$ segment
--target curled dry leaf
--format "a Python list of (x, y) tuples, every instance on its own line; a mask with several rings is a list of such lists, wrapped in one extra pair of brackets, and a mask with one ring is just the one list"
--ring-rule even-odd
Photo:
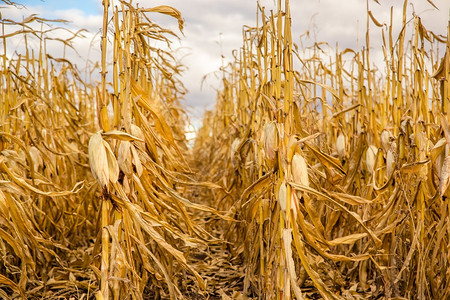
[(178, 21), (179, 30), (183, 32), (184, 22), (181, 16), (181, 12), (174, 8), (170, 6), (165, 5), (161, 5), (159, 6), (158, 6), (151, 8), (144, 9), (143, 11), (150, 12), (155, 12), (163, 14), (169, 15), (177, 19)]
[(104, 136), (110, 137), (123, 141), (133, 141), (133, 140), (137, 141), (144, 142), (144, 140), (143, 138), (128, 134), (128, 133), (122, 131), (116, 130), (111, 130), (113, 131), (109, 131), (102, 134)]

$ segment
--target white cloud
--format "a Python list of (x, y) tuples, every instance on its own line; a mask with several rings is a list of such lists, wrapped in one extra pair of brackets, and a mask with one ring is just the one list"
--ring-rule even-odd
[[(191, 115), (198, 117), (202, 114), (204, 108), (211, 108), (215, 101), (215, 91), (209, 85), (218, 85), (219, 81), (210, 76), (204, 89), (199, 89), (204, 75), (218, 70), (221, 64), (221, 53), (226, 57), (225, 64), (231, 59), (231, 50), (240, 48), (242, 41), (242, 25), (256, 25), (256, 1), (238, 0), (138, 0), (140, 7), (150, 7), (160, 5), (170, 5), (180, 10), (185, 21), (184, 36), (180, 34), (180, 42), (176, 41), (173, 46), (183, 47), (182, 55), (192, 52), (182, 60), (188, 68), (182, 79), (190, 92), (186, 97), (186, 104), (191, 107), (189, 110)], [(294, 42), (300, 43), (300, 35), (309, 30), (312, 38), (308, 41), (302, 40), (307, 45), (313, 45), (314, 39), (327, 42), (332, 48), (338, 43), (340, 49), (361, 47), (365, 43), (366, 13), (366, 2), (359, 0), (338, 1), (334, 0), (292, 0), (291, 5), (292, 25)], [(75, 9), (49, 11), (43, 6), (29, 6), (26, 11), (13, 8), (2, 9), (3, 18), (19, 20), (25, 15), (36, 13), (48, 18), (64, 18), (73, 22), (68, 26), (75, 29), (86, 28), (91, 32), (85, 34), (88, 38), (76, 40), (74, 44), (82, 58), (86, 58), (90, 52), (92, 60), (99, 56), (99, 36), (91, 46), (91, 41), (102, 26), (102, 17), (97, 2), (90, 1), (85, 5), (92, 5), (91, 14)], [(411, 18), (412, 6), (422, 19), (424, 26), (438, 34), (446, 35), (450, 2), (446, 0), (436, 0), (432, 1), (441, 9), (436, 11), (426, 0), (417, 0), (408, 5), (407, 19)], [(374, 1), (369, 1), (370, 10), (379, 22), (389, 24), (390, 20), (390, 6), (394, 5), (394, 36), (398, 35), (401, 25), (403, 1), (393, 1), (380, 0), (381, 6)], [(370, 21), (372, 56), (374, 61), (380, 60), (381, 32)], [(172, 18), (154, 13), (149, 15), (156, 22), (178, 32), (178, 23)], [(266, 13), (275, 8), (274, 0), (261, 0), (260, 3), (267, 6)], [(62, 48), (55, 45), (53, 51)]]

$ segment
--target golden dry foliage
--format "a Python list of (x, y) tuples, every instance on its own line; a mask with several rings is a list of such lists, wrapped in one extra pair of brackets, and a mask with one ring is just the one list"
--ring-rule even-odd
[[(19, 23), (2, 19), (2, 26), (19, 26), (23, 29), (1, 35), (2, 47), (0, 82), (0, 297), (7, 299), (243, 299), (348, 299), (391, 298), (445, 299), (450, 297), (449, 269), (450, 125), (449, 103), (450, 51), (449, 36), (443, 37), (426, 30), (416, 15), (407, 23), (405, 0), (402, 26), (413, 31), (402, 30), (398, 36), (392, 36), (393, 21), (384, 26), (368, 11), (367, 22), (381, 28), (387, 72), (374, 69), (370, 62), (370, 35), (366, 34), (366, 47), (359, 51), (345, 49), (328, 58), (325, 44), (316, 43), (310, 49), (299, 49), (291, 38), (289, 0), (270, 13), (258, 6), (258, 24), (255, 28), (244, 27), (243, 45), (232, 64), (223, 68), (223, 83), (214, 112), (206, 112), (190, 156), (184, 134), (187, 121), (180, 103), (185, 91), (179, 77), (183, 68), (171, 53), (171, 41), (177, 35), (150, 20), (154, 12), (172, 16), (183, 30), (181, 12), (166, 5), (142, 9), (126, 1), (105, 1), (100, 64), (90, 72), (100, 72), (100, 82), (84, 82), (77, 68), (65, 58), (56, 58), (45, 51), (48, 40), (57, 40), (69, 49), (82, 30), (63, 40), (51, 36), (55, 31), (44, 26), (49, 21), (32, 15)], [(22, 36), (26, 52), (7, 56), (6, 48), (9, 38)], [(32, 37), (39, 39), (39, 50), (33, 50), (27, 42)], [(438, 47), (446, 51), (442, 58), (436, 54)]]
[[(449, 206), (448, 198), (450, 194), (448, 174), (450, 149), (449, 108), (450, 45), (448, 36), (443, 37), (426, 30), (416, 14), (407, 24), (406, 8), (408, 4), (404, 1), (402, 29), (399, 36), (392, 36), (393, 19), (389, 25), (379, 24), (369, 10), (367, 21), (381, 31), (387, 71), (372, 69), (368, 31), (364, 50), (337, 49), (334, 56), (328, 57), (325, 44), (316, 43), (310, 49), (298, 49), (291, 37), (289, 2), (278, 1), (278, 11), (267, 13), (264, 8), (258, 8), (258, 25), (253, 28), (244, 28), (243, 44), (234, 61), (223, 69), (223, 88), (218, 93), (215, 110), (205, 114), (203, 126), (199, 131), (193, 153), (202, 155), (196, 161), (202, 177), (224, 185), (226, 192), (210, 194), (209, 205), (233, 212), (238, 222), (220, 225), (225, 228), (223, 236), (227, 243), (222, 249), (231, 257), (242, 259), (234, 265), (242, 264), (243, 294), (260, 299), (306, 299), (320, 297), (327, 299), (369, 299), (381, 297), (385, 299), (445, 299), (450, 297)], [(443, 57), (436, 56), (438, 46), (446, 51)], [(406, 36), (407, 28), (411, 30), (411, 36)]]
[[(215, 211), (186, 199), (181, 193), (191, 171), (184, 157), (187, 148), (184, 134), (185, 116), (179, 101), (185, 91), (179, 77), (182, 67), (170, 52), (171, 39), (177, 35), (151, 21), (151, 14), (162, 13), (175, 17), (181, 30), (183, 22), (177, 9), (166, 6), (143, 9), (121, 1), (115, 3), (104, 1), (104, 25), (102, 39), (102, 59), (100, 68), (101, 80), (98, 84), (87, 84), (81, 80), (78, 70), (64, 58), (55, 58), (45, 52), (47, 40), (51, 38), (52, 30), (34, 30), (35, 21), (44, 24), (49, 21), (32, 16), (20, 23), (4, 20), (3, 26), (18, 25), (25, 29), (1, 36), (4, 47), (11, 37), (22, 36), (27, 53), (1, 57), (0, 147), (0, 298), (89, 299), (108, 299), (179, 298), (184, 294), (205, 290), (205, 282), (187, 260), (190, 250), (205, 245), (210, 237), (193, 217), (193, 211)], [(39, 37), (40, 48), (34, 51), (26, 43), (29, 35)], [(80, 33), (74, 33), (70, 40), (60, 40), (66, 47)], [(156, 46), (156, 41), (167, 45), (167, 50)], [(111, 74), (112, 82), (107, 81), (107, 73)]]

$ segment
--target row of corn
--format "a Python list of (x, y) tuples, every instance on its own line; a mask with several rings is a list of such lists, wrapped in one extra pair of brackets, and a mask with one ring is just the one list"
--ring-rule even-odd
[[(192, 216), (195, 211), (215, 211), (184, 198), (181, 191), (192, 173), (184, 157), (187, 148), (184, 133), (187, 118), (179, 102), (185, 92), (179, 76), (183, 68), (174, 57), (170, 47), (176, 34), (151, 21), (151, 16), (158, 12), (174, 17), (182, 31), (183, 21), (178, 10), (168, 6), (140, 8), (123, 1), (113, 2), (106, 0), (104, 4), (104, 22), (100, 41), (102, 58), (99, 65), (90, 65), (86, 73), (99, 80), (95, 82), (84, 77), (82, 72), (65, 57), (58, 58), (47, 52), (47, 45), (58, 40), (67, 53), (74, 51), (73, 41), (81, 37), (83, 31), (70, 33), (67, 39), (57, 38), (59, 27), (51, 26), (52, 21), (33, 15), (19, 22), (2, 18), (0, 89), (0, 299), (108, 299), (179, 298), (190, 290), (205, 290), (205, 282), (187, 260), (189, 250), (207, 244), (208, 235)], [(11, 39), (21, 39), (25, 51), (10, 52)]]
[[(278, 10), (269, 12), (259, 6), (256, 26), (243, 29), (243, 43), (233, 62), (223, 67), (222, 89), (218, 92), (215, 110), (206, 113), (193, 152), (201, 156), (196, 165), (206, 179), (224, 185), (227, 192), (210, 194), (209, 204), (219, 209), (233, 212), (238, 221), (225, 227), (225, 237), (233, 257), (243, 257), (243, 291), (246, 295), (264, 299), (308, 299), (320, 296), (326, 299), (359, 299), (380, 297), (402, 299), (444, 299), (450, 297), (449, 266), (450, 258), (450, 205), (450, 111), (450, 54), (449, 36), (441, 36), (427, 30), (416, 14), (407, 22), (407, 1), (403, 1), (403, 20), (390, 20), (390, 24), (381, 24), (368, 10), (366, 44), (362, 50), (330, 48), (317, 42), (308, 48), (299, 49), (292, 40), (289, 1), (278, 1)], [(371, 49), (369, 29), (374, 27), (382, 36), (385, 65), (375, 67), (370, 60)], [(401, 22), (402, 29), (397, 37), (392, 35), (394, 22)]]

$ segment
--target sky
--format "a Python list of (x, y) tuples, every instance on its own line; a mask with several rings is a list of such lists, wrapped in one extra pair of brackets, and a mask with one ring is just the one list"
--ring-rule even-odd
[[(219, 88), (219, 81), (214, 75), (219, 69), (222, 63), (222, 54), (224, 63), (231, 61), (233, 49), (239, 49), (242, 43), (242, 25), (256, 25), (256, 0), (133, 0), (142, 7), (153, 7), (159, 5), (170, 5), (181, 11), (185, 24), (185, 29), (179, 40), (174, 42), (174, 48), (181, 48), (177, 52), (187, 68), (182, 80), (189, 91), (185, 98), (187, 110), (194, 123), (198, 123), (205, 109), (212, 109), (215, 102), (215, 88)], [(295, 43), (300, 43), (300, 35), (309, 30), (311, 39), (303, 42), (312, 46), (314, 40), (327, 42), (331, 47), (338, 43), (340, 49), (350, 48), (357, 49), (362, 47), (366, 28), (366, 0), (290, 0), (291, 7), (293, 38)], [(86, 28), (88, 32), (84, 33), (86, 38), (75, 42), (78, 54), (66, 54), (77, 56), (72, 61), (82, 61), (87, 57), (93, 60), (99, 57), (100, 44), (99, 40), (102, 23), (102, 0), (15, 0), (26, 8), (20, 9), (0, 4), (2, 17), (18, 21), (32, 14), (38, 14), (42, 17), (57, 19), (62, 18), (72, 22), (66, 25), (74, 29)], [(450, 9), (450, 0), (415, 0), (408, 2), (409, 18), (413, 9), (420, 16), (425, 27), (437, 34), (446, 35)], [(378, 0), (379, 4), (372, 0), (368, 1), (369, 8), (379, 22), (388, 24), (391, 4), (394, 8), (394, 18), (397, 34), (400, 29), (402, 8), (403, 1)], [(381, 49), (381, 32), (371, 23), (371, 45), (375, 50), (371, 54), (375, 61), (382, 58)], [(175, 31), (178, 27), (175, 19), (157, 14), (150, 15), (157, 23)], [(275, 9), (276, 5), (273, 0), (260, 0), (261, 5), (267, 6), (266, 10)], [(202, 84), (202, 80), (206, 74), (208, 79)], [(437, 6), (439, 11), (431, 5), (430, 1)], [(18, 41), (16, 46), (12, 45), (12, 49), (21, 45)]]

